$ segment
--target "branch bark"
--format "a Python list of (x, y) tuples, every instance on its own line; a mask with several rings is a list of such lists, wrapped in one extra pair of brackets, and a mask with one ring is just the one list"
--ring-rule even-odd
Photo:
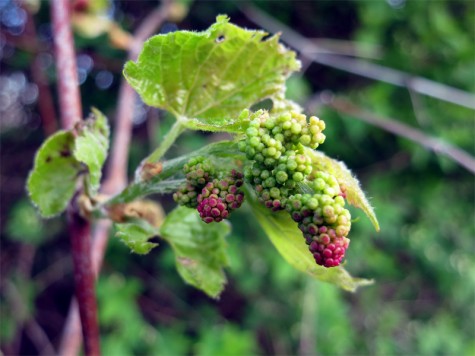
[[(127, 185), (127, 169), (128, 153), (131, 136), (134, 103), (137, 98), (136, 94), (124, 78), (119, 89), (118, 108), (114, 130), (114, 138), (111, 147), (111, 154), (105, 178), (101, 188), (101, 193), (111, 195), (119, 192)], [(143, 43), (168, 17), (171, 1), (163, 1), (161, 6), (147, 16), (135, 32), (128, 55), (128, 59), (135, 60), (139, 53)], [(75, 299), (71, 302), (59, 349), (59, 355), (70, 356), (77, 355), (81, 344), (80, 329), (80, 324), (77, 301)], [(108, 220), (98, 221), (93, 234), (92, 249), (92, 264), (94, 273), (97, 277), (101, 267), (112, 223)]]
[[(70, 237), (75, 279), (75, 292), (78, 303), (86, 355), (100, 355), (99, 334), (99, 329), (97, 317), (97, 305), (94, 286), (95, 282), (91, 262), (90, 222), (81, 217), (76, 202), (77, 195), (71, 201), (68, 208), (68, 230)], [(76, 123), (82, 119), (82, 109), (81, 105), (73, 38), (71, 29), (70, 4), (69, 0), (56, 0), (51, 2), (51, 10), (54, 38), (61, 122), (63, 129), (72, 129)]]
[(51, 10), (54, 38), (54, 44), (56, 59), (57, 79), (58, 83), (59, 103), (61, 115), (61, 123), (63, 129), (71, 129), (75, 123), (83, 118), (80, 97), (75, 53), (74, 49), (72, 33), (70, 25), (71, 24), (70, 7), (70, 2), (67, 0), (55, 0), (51, 2)]

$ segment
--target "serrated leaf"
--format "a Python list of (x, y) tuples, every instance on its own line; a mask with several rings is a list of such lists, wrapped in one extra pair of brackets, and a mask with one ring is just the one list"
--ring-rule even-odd
[(119, 204), (126, 203), (143, 196), (154, 194), (159, 194), (168, 193), (176, 191), (179, 185), (185, 181), (182, 179), (168, 179), (181, 172), (184, 164), (188, 162), (190, 158), (202, 155), (211, 158), (217, 158), (224, 157), (237, 159), (244, 157), (237, 147), (236, 143), (229, 141), (223, 141), (210, 144), (198, 150), (171, 160), (164, 162), (161, 173), (147, 180), (132, 183), (116, 196), (104, 203), (104, 205)]
[(167, 216), (160, 229), (161, 235), (164, 239), (170, 243), (175, 253), (177, 270), (183, 279), (188, 283), (202, 290), (210, 296), (216, 298), (223, 289), (226, 282), (226, 277), (222, 268), (229, 264), (225, 250), (226, 244), (224, 238), (230, 231), (230, 227), (226, 222), (206, 224), (201, 219), (196, 210), (180, 206), (175, 209)]
[(353, 278), (342, 266), (327, 268), (317, 265), (309, 251), (301, 232), (298, 228), (296, 224), (285, 211), (273, 212), (257, 201), (256, 196), (247, 189), (246, 200), (250, 204), (255, 217), (277, 250), (286, 261), (295, 268), (310, 275), (318, 280), (334, 284), (348, 291), (355, 291), (358, 287), (371, 284), (371, 280), (357, 278)]
[(335, 176), (341, 185), (342, 182), (346, 188), (347, 200), (350, 204), (362, 210), (370, 220), (377, 232), (380, 230), (379, 224), (373, 208), (366, 197), (357, 179), (343, 162), (331, 158), (325, 155), (324, 153), (306, 148), (308, 154), (310, 155), (314, 169), (327, 172)]
[(99, 110), (92, 108), (92, 117), (82, 122), (78, 126), (78, 134), (75, 141), (74, 156), (77, 160), (83, 163), (88, 167), (89, 173), (88, 181), (90, 193), (95, 194), (99, 188), (102, 171), (102, 167), (106, 159), (109, 146), (109, 137), (110, 131), (107, 119)]
[(230, 121), (237, 118), (242, 110), (266, 98), (277, 96), (282, 97), (285, 90), (285, 81), (290, 74), (300, 68), (300, 64), (295, 58), (295, 53), (285, 48), (278, 42), (279, 38), (275, 36), (265, 39), (267, 33), (262, 31), (246, 30), (229, 23), (227, 16), (217, 16), (217, 22), (204, 32), (179, 31), (163, 35), (154, 36), (146, 42), (137, 62), (127, 61), (124, 70), (124, 74), (129, 83), (140, 95), (146, 104), (167, 110), (172, 113), (186, 125), (186, 119), (198, 119), (189, 125), (190, 129), (202, 124), (200, 129), (220, 128), (225, 131), (229, 125)]
[(77, 161), (73, 155), (74, 145), (74, 136), (71, 132), (65, 131), (59, 131), (47, 139), (43, 144), (36, 155), (33, 169), (28, 177), (27, 187), (30, 197), (34, 204), (38, 207), (40, 212), (43, 217), (51, 217), (64, 211), (75, 190), (76, 184), (76, 179), (82, 167), (81, 163)]
[(117, 230), (116, 233), (116, 237), (120, 238), (122, 242), (130, 248), (132, 252), (139, 254), (147, 254), (152, 249), (159, 245), (156, 243), (154, 243), (147, 241), (151, 238), (158, 235), (158, 228), (154, 227), (147, 222), (143, 220), (138, 220), (128, 223), (116, 223), (115, 226)]

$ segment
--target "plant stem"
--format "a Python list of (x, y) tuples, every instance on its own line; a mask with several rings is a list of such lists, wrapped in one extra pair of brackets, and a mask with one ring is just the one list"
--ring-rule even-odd
[[(90, 222), (81, 217), (76, 202), (78, 194), (69, 202), (68, 211), (68, 229), (70, 237), (75, 279), (75, 291), (78, 302), (86, 355), (100, 355), (99, 334), (99, 329), (97, 317), (97, 309), (94, 285), (94, 276), (91, 263)], [(62, 129), (72, 129), (74, 125), (82, 119), (82, 111), (73, 38), (71, 29), (70, 4), (69, 0), (56, 0), (51, 2), (51, 11), (53, 27), (60, 110)]]
[[(110, 195), (118, 193), (127, 184), (127, 167), (128, 153), (132, 130), (133, 105), (136, 94), (124, 78), (119, 91), (118, 108), (115, 125), (110, 159), (105, 179), (101, 187), (101, 193)], [(135, 60), (143, 43), (168, 17), (171, 1), (166, 0), (143, 20), (134, 34), (132, 46), (129, 52), (129, 59)], [(59, 354), (64, 356), (77, 355), (81, 344), (80, 324), (77, 300), (73, 299), (69, 309), (59, 348)], [(109, 231), (112, 225), (111, 220), (100, 220), (94, 228), (91, 255), (93, 269), (97, 277), (100, 270), (109, 235)]]
[(99, 330), (97, 316), (97, 307), (95, 293), (95, 284), (94, 275), (91, 262), (91, 256), (90, 223), (79, 215), (78, 209), (75, 209), (76, 205), (72, 204), (68, 210), (68, 223), (73, 259), (76, 297), (78, 301), (82, 327), (86, 355), (100, 355), (99, 338)]
[(52, 16), (56, 63), (61, 121), (63, 129), (71, 129), (75, 123), (81, 120), (83, 116), (80, 98), (76, 60), (71, 29), (70, 4), (69, 0), (56, 0), (51, 2), (51, 14)]
[(165, 135), (164, 139), (159, 147), (147, 157), (146, 162), (151, 163), (158, 162), (164, 155), (168, 150), (174, 143), (178, 137), (185, 129), (185, 128), (180, 120), (177, 120), (172, 127), (169, 132)]

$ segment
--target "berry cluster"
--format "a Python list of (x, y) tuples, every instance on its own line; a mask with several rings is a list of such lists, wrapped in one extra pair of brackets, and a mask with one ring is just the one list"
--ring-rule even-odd
[(226, 177), (223, 179), (214, 179), (205, 186), (197, 198), (198, 204), (197, 209), (203, 221), (209, 223), (213, 221), (218, 222), (228, 217), (231, 212), (241, 206), (244, 198), (244, 193), (238, 189), (243, 185), (243, 175), (235, 170), (232, 170), (230, 176)]
[(335, 178), (327, 173), (321, 172), (317, 172), (315, 181), (310, 183), (314, 191), (314, 194), (299, 194), (289, 197), (288, 203), (286, 207), (290, 214), (293, 220), (297, 222), (299, 228), (302, 232), (310, 251), (314, 257), (317, 264), (327, 267), (334, 267), (340, 264), (349, 245), (349, 239), (346, 238), (351, 228), (351, 217), (349, 211), (344, 208), (345, 202), (340, 190), (338, 183)]
[(296, 193), (297, 183), (301, 182), (312, 172), (311, 161), (304, 153), (304, 147), (315, 149), (324, 141), (325, 137), (322, 132), (325, 127), (324, 122), (313, 116), (307, 121), (306, 116), (295, 112), (286, 112), (274, 117), (269, 115), (267, 111), (259, 110), (251, 116), (245, 139), (239, 143), (239, 147), (251, 163), (245, 168), (245, 177), (254, 187), (261, 202), (275, 211), (284, 209), (287, 197)]
[[(306, 155), (305, 148), (315, 149), (324, 142), (325, 136), (322, 132), (325, 127), (324, 122), (315, 117), (310, 117), (308, 122), (305, 115), (294, 112), (288, 112), (271, 117), (266, 111), (260, 110), (253, 114), (244, 140), (240, 142), (240, 150), (245, 153), (250, 163), (245, 167), (244, 175), (256, 191), (259, 201), (274, 211), (286, 209), (301, 231), (317, 264), (327, 267), (338, 266), (341, 262), (349, 243), (347, 238), (351, 225), (350, 213), (344, 206), (345, 191), (341, 189), (335, 177), (325, 172), (312, 172), (311, 158)], [(300, 183), (307, 185), (314, 192), (302, 194)]]
[(206, 184), (212, 179), (211, 177), (215, 175), (215, 170), (212, 164), (202, 156), (198, 156), (190, 159), (187, 164), (184, 165), (183, 169), (186, 178), (186, 182), (178, 188), (178, 189), (173, 195), (174, 200), (179, 204), (192, 208), (196, 208), (198, 204), (197, 197)]
[(214, 221), (219, 222), (228, 217), (231, 212), (241, 206), (244, 198), (244, 193), (239, 189), (243, 184), (243, 174), (233, 170), (223, 177), (223, 173), (217, 174), (211, 162), (203, 157), (199, 156), (191, 159), (183, 168), (185, 174), (186, 180), (173, 195), (174, 199), (178, 204), (197, 209), (203, 221), (209, 223)]

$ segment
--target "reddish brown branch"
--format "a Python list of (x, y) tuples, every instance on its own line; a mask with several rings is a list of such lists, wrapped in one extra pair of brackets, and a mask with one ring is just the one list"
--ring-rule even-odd
[(33, 16), (32, 16), (27, 7), (25, 7), (28, 16), (25, 29), (25, 34), (28, 38), (29, 41), (34, 43), (33, 49), (35, 53), (35, 56), (30, 66), (32, 78), (38, 88), (38, 108), (41, 119), (44, 132), (46, 136), (53, 134), (57, 129), (57, 123), (56, 114), (53, 102), (53, 98), (48, 83), (48, 81), (40, 65), (39, 59), (39, 55), (42, 51), (42, 46), (38, 39)]
[[(97, 317), (97, 309), (94, 285), (95, 281), (91, 261), (90, 222), (80, 217), (75, 197), (70, 203), (68, 209), (68, 229), (70, 237), (75, 279), (75, 291), (78, 302), (86, 355), (100, 355), (99, 334), (99, 329)], [(51, 2), (51, 8), (53, 27), (58, 84), (59, 101), (60, 105), (61, 121), (63, 129), (72, 129), (75, 123), (80, 121), (82, 117), (82, 109), (81, 105), (74, 44), (70, 24), (70, 2), (66, 0), (56, 0)]]
[(91, 259), (90, 222), (79, 216), (78, 210), (74, 208), (76, 206), (71, 204), (68, 213), (68, 227), (70, 236), (74, 269), (75, 289), (76, 298), (79, 302), (79, 313), (81, 317), (82, 329), (86, 355), (100, 355), (99, 342), (99, 329), (97, 319), (97, 308), (95, 294), (95, 282)]
[[(114, 138), (111, 148), (111, 154), (106, 176), (101, 188), (101, 192), (108, 195), (117, 193), (124, 188), (127, 183), (127, 169), (128, 153), (131, 136), (132, 128), (133, 109), (136, 98), (136, 94), (123, 78), (119, 92), (118, 109), (114, 130)], [(128, 57), (130, 59), (136, 59), (143, 43), (163, 22), (167, 18), (171, 1), (164, 1), (161, 6), (147, 16), (135, 33)], [(77, 301), (73, 300), (70, 307), (59, 350), (59, 355), (77, 355), (81, 343)], [(99, 273), (107, 244), (111, 222), (107, 221), (99, 221), (94, 231), (94, 236), (92, 244), (92, 259), (93, 269), (96, 275)]]
[(76, 61), (71, 28), (70, 3), (68, 0), (55, 0), (51, 2), (51, 11), (52, 19), (56, 60), (59, 100), (61, 116), (61, 120), (63, 129), (71, 129), (75, 123), (82, 119), (82, 109), (80, 97)]

